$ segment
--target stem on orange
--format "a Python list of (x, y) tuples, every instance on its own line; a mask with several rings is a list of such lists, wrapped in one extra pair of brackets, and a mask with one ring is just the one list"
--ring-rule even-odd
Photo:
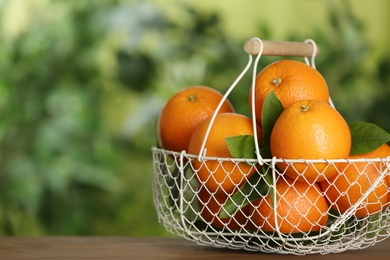
[(301, 111), (303, 112), (307, 112), (309, 108), (309, 107), (304, 105), (304, 106), (301, 107)]
[(191, 103), (192, 102), (196, 100), (196, 96), (194, 95), (192, 95), (188, 97), (188, 99)]
[(282, 78), (276, 78), (271, 82), (275, 85), (273, 86), (279, 86), (282, 80), (280, 79)]

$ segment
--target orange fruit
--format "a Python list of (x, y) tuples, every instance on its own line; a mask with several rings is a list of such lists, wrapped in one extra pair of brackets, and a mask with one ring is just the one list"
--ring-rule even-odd
[[(221, 93), (216, 90), (209, 87), (201, 86), (192, 86), (184, 89), (175, 94), (167, 103), (164, 107), (159, 117), (158, 126), (158, 133), (161, 146), (165, 149), (180, 152), (184, 150), (187, 150), (189, 141), (196, 126), (201, 122), (212, 115), (217, 107), (223, 96)], [(228, 112), (233, 112), (234, 109), (230, 102), (226, 99), (219, 111), (219, 113)]]
[[(341, 213), (345, 212), (357, 203), (379, 177), (382, 170), (383, 172), (386, 168), (385, 162), (355, 162), (351, 163), (343, 163), (339, 165), (340, 173), (336, 175), (329, 180), (319, 183), (327, 198), (331, 203), (333, 208)], [(357, 217), (363, 217), (380, 212), (388, 203), (390, 199), (390, 195), (388, 191), (389, 183), (388, 175), (373, 189), (357, 208), (356, 212), (353, 214)], [(385, 158), (390, 155), (390, 147), (386, 144), (373, 151), (365, 154), (349, 156), (348, 159), (369, 158)]]
[[(233, 162), (229, 160), (224, 160), (210, 159), (202, 161), (195, 159), (192, 162), (195, 174), (200, 182), (206, 186), (210, 193), (219, 192), (223, 192), (231, 194), (238, 187), (246, 181), (255, 171), (255, 166), (242, 162)], [(223, 113), (216, 116), (205, 145), (206, 153), (206, 157), (232, 158), (227, 146), (225, 138), (242, 135), (254, 135), (251, 118), (235, 113)], [(198, 155), (200, 151), (206, 132), (212, 118), (208, 118), (199, 124), (195, 130), (190, 140), (188, 153)], [(260, 134), (260, 128), (256, 131)]]
[(212, 194), (204, 187), (199, 190), (198, 195), (198, 202), (199, 210), (200, 214), (205, 222), (215, 227), (221, 228), (227, 227), (232, 230), (238, 230), (243, 229), (248, 221), (249, 206), (243, 208), (238, 210), (233, 216), (226, 218), (220, 218), (219, 215), (222, 209), (225, 204), (229, 199), (228, 195), (224, 193), (218, 193)]
[[(270, 232), (278, 230), (282, 233), (287, 234), (301, 232), (319, 231), (328, 222), (328, 204), (325, 198), (321, 193), (320, 186), (316, 183), (310, 184), (306, 182), (301, 182), (282, 177), (277, 180), (275, 188), (276, 194), (276, 198), (275, 205), (272, 205), (270, 195), (254, 201), (250, 209), (250, 217), (255, 227), (262, 229), (263, 231)], [(275, 212), (277, 219), (277, 225), (275, 219)]]
[[(329, 92), (327, 84), (322, 75), (314, 68), (302, 62), (294, 60), (281, 60), (270, 64), (266, 67), (257, 75), (255, 83), (255, 93), (256, 119), (259, 125), (261, 122), (261, 116), (263, 103), (268, 94), (273, 90), (275, 94), (281, 102), (284, 108), (285, 108), (297, 101), (304, 100), (319, 100), (325, 102), (329, 102)], [(252, 107), (251, 100), (251, 94), (249, 96), (250, 104)]]
[[(326, 103), (314, 100), (304, 100), (296, 102), (285, 109), (276, 121), (271, 134), (270, 143), (270, 147), (272, 155), (278, 158), (289, 159), (336, 159), (348, 157), (351, 147), (351, 134), (347, 123), (341, 115), (336, 110)], [(311, 182), (319, 182), (336, 174), (337, 170), (334, 164), (330, 164), (318, 162), (312, 164), (304, 163), (283, 163), (279, 162), (276, 166), (290, 178)]]

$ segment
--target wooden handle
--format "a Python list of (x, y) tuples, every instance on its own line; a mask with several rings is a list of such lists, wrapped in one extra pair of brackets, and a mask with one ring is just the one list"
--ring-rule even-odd
[[(268, 41), (262, 40), (263, 44), (263, 49), (262, 56), (289, 56), (306, 57), (310, 57), (313, 55), (314, 47), (312, 43), (298, 42), (290, 42), (272, 41)], [(245, 52), (251, 55), (256, 55), (259, 53), (261, 45), (259, 41), (255, 39), (251, 39), (246, 41), (244, 47)], [(315, 56), (319, 55), (319, 49), (317, 45)]]

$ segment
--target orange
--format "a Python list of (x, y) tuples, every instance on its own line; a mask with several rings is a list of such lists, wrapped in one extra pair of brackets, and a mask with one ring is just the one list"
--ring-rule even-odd
[[(275, 188), (276, 194), (276, 198), (275, 205), (272, 205), (269, 194), (265, 198), (261, 198), (253, 202), (250, 212), (251, 219), (255, 227), (262, 229), (263, 231), (270, 232), (278, 230), (282, 233), (287, 234), (292, 233), (318, 231), (327, 224), (328, 218), (328, 204), (325, 198), (321, 193), (318, 183), (311, 184), (304, 182), (295, 181), (291, 179), (282, 177), (277, 180)], [(275, 220), (275, 213), (276, 213), (277, 224)]]
[[(351, 147), (351, 134), (347, 122), (336, 110), (326, 103), (314, 100), (296, 102), (285, 109), (276, 121), (271, 134), (270, 143), (270, 147), (272, 155), (278, 158), (289, 159), (336, 159), (348, 157)], [(337, 170), (334, 164), (330, 164), (318, 162), (311, 164), (294, 162), (293, 164), (283, 163), (277, 163), (278, 168), (290, 178), (311, 182), (319, 182), (336, 174)]]
[[(304, 100), (319, 100), (325, 102), (329, 102), (329, 92), (327, 84), (322, 75), (314, 68), (302, 62), (293, 60), (281, 60), (270, 64), (266, 67), (257, 75), (255, 85), (255, 93), (256, 119), (259, 125), (261, 122), (261, 116), (263, 103), (268, 94), (273, 90), (275, 94), (281, 102), (284, 108), (285, 108), (297, 101)], [(249, 96), (251, 98), (251, 92)]]
[[(158, 133), (161, 146), (165, 149), (180, 152), (184, 150), (187, 150), (189, 141), (196, 126), (201, 122), (212, 115), (217, 107), (223, 96), (221, 93), (216, 90), (209, 87), (201, 86), (192, 86), (184, 89), (175, 94), (167, 103), (164, 107), (159, 117), (158, 126)], [(225, 100), (219, 111), (219, 113), (234, 111), (233, 107), (229, 101)]]
[(224, 193), (218, 193), (212, 194), (204, 187), (199, 190), (198, 195), (198, 202), (199, 210), (200, 214), (205, 222), (215, 227), (221, 228), (227, 227), (232, 230), (238, 230), (243, 229), (248, 221), (249, 206), (243, 208), (238, 210), (235, 214), (230, 217), (226, 218), (220, 218), (219, 215), (222, 209), (225, 204), (229, 199), (228, 195)]
[[(386, 168), (385, 162), (355, 162), (351, 163), (343, 163), (339, 165), (340, 173), (329, 180), (321, 182), (321, 187), (327, 198), (331, 203), (333, 208), (339, 212), (344, 213), (357, 203), (366, 193), (367, 191), (380, 176), (381, 172), (385, 170)], [(356, 212), (353, 213), (357, 217), (363, 217), (377, 213), (381, 211), (389, 201), (390, 195), (388, 192), (389, 182), (389, 176), (380, 181), (378, 185), (368, 195), (357, 208)], [(349, 156), (348, 159), (369, 158), (384, 158), (390, 155), (390, 147), (386, 144), (373, 151), (365, 154)]]
[[(195, 174), (200, 182), (206, 186), (210, 193), (219, 192), (223, 192), (231, 194), (234, 190), (246, 181), (255, 171), (255, 166), (242, 162), (233, 162), (229, 160), (209, 159), (202, 161), (195, 159), (192, 162)], [(205, 145), (206, 153), (206, 157), (232, 158), (227, 146), (225, 138), (242, 135), (254, 135), (251, 118), (235, 113), (221, 113), (216, 116)], [(211, 117), (202, 122), (195, 130), (190, 140), (188, 153), (198, 155), (200, 151), (206, 132), (211, 120)], [(260, 133), (260, 128), (256, 131)]]

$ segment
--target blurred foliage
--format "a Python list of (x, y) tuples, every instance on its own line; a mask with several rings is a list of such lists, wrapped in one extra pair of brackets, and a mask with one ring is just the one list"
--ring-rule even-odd
[(337, 109), (345, 116), (348, 121), (366, 121), (374, 123), (382, 127), (389, 132), (390, 128), (389, 114), (390, 104), (388, 101), (390, 94), (389, 82), (390, 76), (390, 56), (388, 52), (375, 61), (370, 55), (374, 50), (376, 46), (370, 46), (367, 40), (363, 36), (366, 29), (364, 24), (355, 17), (351, 12), (351, 8), (345, 2), (342, 9), (334, 9), (329, 11), (329, 20), (333, 29), (331, 34), (325, 34), (319, 31), (313, 36), (321, 45), (321, 54), (317, 66), (327, 81), (331, 92), (331, 95)]
[[(155, 143), (153, 125), (162, 106), (172, 94), (188, 85), (209, 85), (223, 92), (228, 88), (244, 67), (248, 58), (242, 49), (245, 39), (237, 40), (221, 29), (221, 16), (217, 13), (200, 11), (185, 5), (180, 6), (186, 22), (168, 19), (164, 12), (149, 1), (45, 1), (39, 17), (34, 16), (27, 29), (13, 37), (0, 37), (0, 235), (168, 235), (158, 223), (153, 204), (151, 185), (153, 173), (150, 149)], [(390, 57), (384, 55), (370, 68), (364, 65), (373, 46), (369, 46), (362, 36), (365, 27), (346, 7), (329, 11), (329, 22), (332, 26), (332, 34), (324, 34), (322, 30), (314, 31), (312, 37), (321, 48), (321, 53), (315, 65), (328, 81), (334, 104), (349, 121), (370, 121), (390, 130), (389, 109)], [(238, 113), (248, 114), (247, 97), (251, 79), (248, 73), (229, 97)], [(272, 28), (259, 26), (253, 35), (272, 40)], [(302, 41), (303, 37), (294, 31), (284, 39)], [(269, 64), (276, 57), (262, 57), (259, 68)], [(6, 0), (0, 6), (0, 17), (5, 13)]]

